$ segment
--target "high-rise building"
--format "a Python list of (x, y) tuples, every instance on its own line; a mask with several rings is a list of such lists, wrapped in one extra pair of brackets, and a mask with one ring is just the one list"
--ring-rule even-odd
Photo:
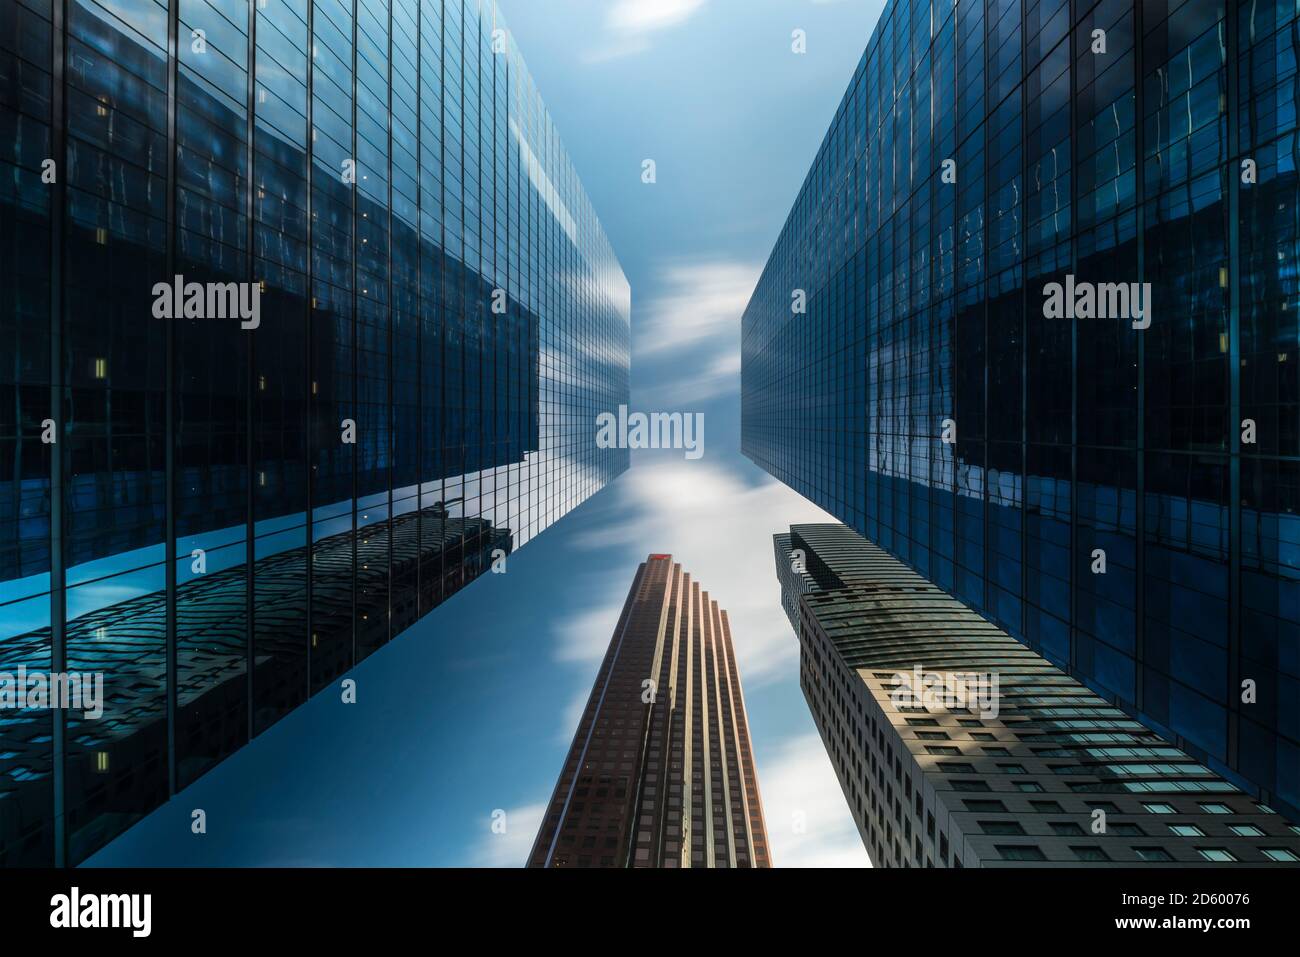
[(743, 695), (726, 611), (666, 554), (652, 554), (638, 568), (529, 858), (529, 867), (768, 867), (771, 863)]
[(800, 525), (774, 537), (777, 573), (801, 645), (800, 683), (867, 851), (875, 866), (1002, 867), (1023, 864), (1078, 866), (1300, 864), (1300, 829), (1128, 716), (895, 558), (842, 525)]
[[(21, 0), (0, 5), (0, 256), (7, 265), (0, 310), (0, 756), (0, 865), (77, 863), (627, 469), (627, 451), (596, 447), (595, 416), (628, 401), (630, 287), (493, 0), (237, 0)], [(17, 672), (103, 677), (103, 713), (7, 706)]]
[(892, 0), (884, 10), (742, 320), (743, 450), (753, 461), (1189, 754), (1300, 823), (1300, 398), (1295, 210), (1300, 191), (1292, 150), (1298, 128), (1288, 100), (1300, 43), (1296, 12), (1241, 3)]

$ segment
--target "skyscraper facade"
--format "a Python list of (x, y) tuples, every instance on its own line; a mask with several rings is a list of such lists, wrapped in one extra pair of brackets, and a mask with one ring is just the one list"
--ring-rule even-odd
[(1300, 829), (1074, 680), (1037, 654), (881, 549), (842, 525), (801, 525), (775, 537), (777, 571), (801, 647), (800, 683), (865, 846), (875, 866), (942, 867), (1212, 865), (1300, 865)]
[(639, 566), (528, 860), (532, 867), (768, 867), (771, 862), (743, 695), (726, 611), (666, 554), (654, 554)]
[[(18, 0), (0, 6), (0, 256), (8, 265), (0, 307), (0, 825), (0, 865), (77, 863), (613, 479), (629, 465), (626, 450), (596, 448), (593, 421), (628, 398), (630, 288), (494, 0)], [(13, 705), (18, 672), (103, 678), (103, 713)]]
[(1021, 0), (1008, 2), (893, 0), (882, 15), (743, 317), (743, 449), (752, 460), (1167, 739), (1286, 815), (1300, 822), (1300, 418), (1296, 285), (1296, 117), (1290, 104), (1299, 34), (1295, 10), (1241, 3)]

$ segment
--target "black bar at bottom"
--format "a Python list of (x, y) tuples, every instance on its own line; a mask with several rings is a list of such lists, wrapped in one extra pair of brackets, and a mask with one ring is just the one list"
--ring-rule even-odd
[[(654, 916), (654, 903), (688, 893), (708, 893), (710, 904), (686, 920), (699, 933), (715, 918), (728, 944), (781, 930), (814, 939), (861, 935), (858, 946), (910, 938), (918, 945), (1037, 940), (1076, 952), (1080, 943), (1100, 939), (1185, 942), (1193, 936), (1231, 946), (1250, 940), (1280, 940), (1295, 930), (1300, 869), (1032, 869), (1009, 870), (765, 870), (722, 874), (715, 871), (632, 871), (619, 875), (582, 871), (306, 869), (95, 869), (0, 871), (0, 911), (6, 945), (45, 935), (120, 940), (130, 946), (147, 926), (148, 940), (203, 945), (289, 939), (297, 943), (373, 942), (432, 931), (431, 940), (467, 947), (499, 946), (508, 939), (542, 945), (557, 926), (579, 921), (585, 931), (635, 934)], [(94, 912), (98, 924), (116, 918), (117, 927), (85, 927)], [(72, 927), (74, 887), (78, 927)]]

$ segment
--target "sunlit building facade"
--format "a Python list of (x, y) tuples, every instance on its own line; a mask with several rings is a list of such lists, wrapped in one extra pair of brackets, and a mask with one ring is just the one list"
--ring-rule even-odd
[[(942, 3), (894, 0), (883, 12), (743, 318), (743, 450), (753, 461), (1183, 750), (1294, 821), (1300, 821), (1300, 359), (1297, 325), (1296, 10), (1243, 3), (1024, 0)], [(1094, 305), (1058, 313), (1051, 305), (1052, 286), (1090, 291)], [(1118, 283), (1142, 298), (1123, 309)]]
[(1300, 866), (1300, 826), (1292, 824), (1087, 688), (876, 545), (842, 525), (798, 525), (774, 537), (776, 568), (800, 644), (800, 684), (868, 855), (877, 867), (1131, 867)]
[[(0, 255), (8, 265), (0, 309), (0, 672), (102, 673), (106, 707), (98, 720), (64, 709), (0, 709), (0, 865), (76, 864), (626, 470), (627, 451), (596, 448), (593, 420), (628, 399), (630, 289), (494, 0), (116, 0), (18, 0), (0, 5)], [(176, 280), (255, 292), (260, 313), (248, 323), (208, 312), (159, 318), (156, 284)]]

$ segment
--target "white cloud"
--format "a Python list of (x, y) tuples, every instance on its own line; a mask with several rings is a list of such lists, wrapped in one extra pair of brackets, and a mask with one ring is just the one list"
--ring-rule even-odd
[(741, 317), (757, 284), (762, 267), (726, 260), (693, 264), (679, 263), (665, 268), (660, 279), (664, 292), (654, 298), (636, 318), (638, 354), (652, 354), (676, 350), (726, 335), (738, 348)]
[(739, 349), (734, 352), (718, 356), (710, 367), (710, 373), (719, 376), (739, 376), (742, 369), (742, 361)]
[(638, 386), (636, 394), (639, 406), (653, 410), (678, 409), (726, 396), (739, 394), (740, 388), (741, 360), (738, 341), (731, 350), (721, 352), (711, 357), (703, 368), (683, 370), (674, 375), (671, 370), (664, 370), (667, 377), (643, 387)]
[(741, 318), (762, 270), (758, 265), (728, 260), (715, 260), (693, 263), (673, 262), (660, 270), (654, 295), (638, 309), (634, 320), (636, 369), (651, 364), (651, 374), (637, 376), (636, 396), (639, 404), (651, 409), (675, 408), (739, 393)]
[[(599, 661), (605, 653), (622, 609), (622, 601), (615, 603), (595, 606), (586, 610), (575, 618), (561, 621), (552, 629), (556, 642), (554, 657), (557, 661), (582, 663)], [(593, 581), (587, 593), (593, 595), (614, 595), (626, 590), (628, 582), (625, 575), (615, 578), (610, 578), (605, 585)]]
[(688, 19), (704, 5), (704, 0), (618, 0), (609, 11), (606, 21), (610, 29), (623, 33), (641, 33), (655, 31), (676, 25)]
[[(798, 642), (782, 610), (774, 564), (772, 534), (787, 529), (791, 523), (834, 521), (826, 513), (765, 475), (760, 485), (747, 485), (734, 470), (709, 463), (706, 458), (693, 462), (644, 456), (610, 490), (619, 497), (612, 508), (626, 517), (581, 537), (580, 546), (592, 549), (623, 547), (643, 560), (646, 554), (657, 551), (669, 552), (728, 612), (742, 680), (747, 688), (791, 675), (798, 670)], [(603, 634), (603, 654), (617, 614)]]
[(483, 830), (484, 835), (470, 851), (470, 865), (475, 867), (498, 868), (525, 866), (535, 838), (538, 833), (547, 805), (543, 803), (535, 803), (512, 809), (506, 809), (505, 833), (493, 833), (491, 815), (475, 823)]
[(784, 741), (778, 750), (775, 762), (766, 762), (757, 768), (774, 867), (870, 867), (870, 861), (849, 812), (838, 781), (818, 735), (809, 734)]
[(557, 741), (567, 749), (572, 743), (583, 713), (591, 693), (591, 687), (579, 687), (562, 713), (560, 726), (557, 730)]
[(630, 578), (629, 568), (583, 573), (583, 593), (594, 597), (611, 598), (609, 602), (590, 606), (572, 618), (559, 620), (551, 626), (552, 657), (558, 662), (575, 666), (577, 684), (570, 700), (561, 713), (559, 726), (556, 730), (556, 740), (566, 747), (570, 745), (591, 691), (591, 684), (607, 651), (621, 612)]
[(608, 11), (598, 45), (584, 52), (583, 59), (589, 63), (604, 62), (649, 50), (651, 34), (685, 23), (702, 8), (707, 0), (619, 0)]

